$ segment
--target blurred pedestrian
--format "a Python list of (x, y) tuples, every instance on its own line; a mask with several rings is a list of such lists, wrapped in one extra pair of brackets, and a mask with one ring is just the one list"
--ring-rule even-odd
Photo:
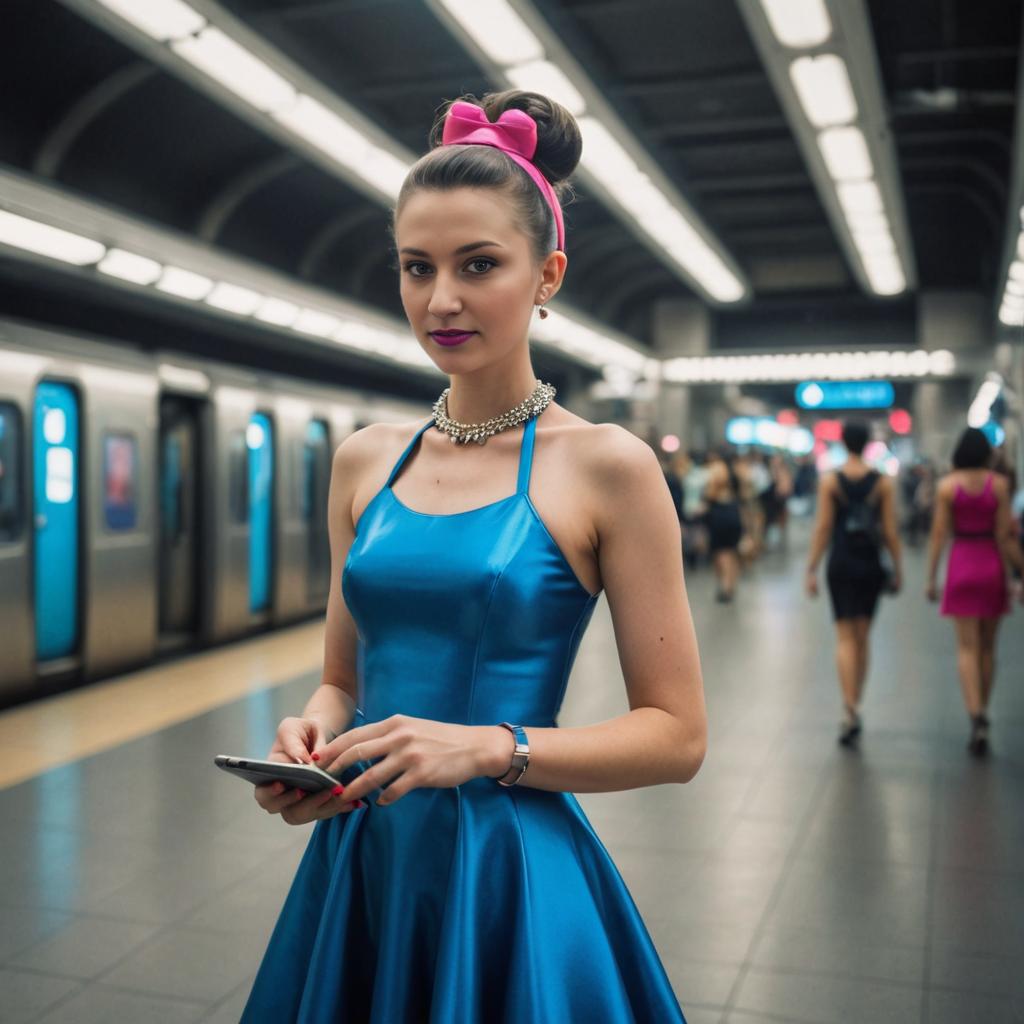
[(740, 571), (740, 544), (745, 532), (741, 504), (745, 496), (745, 489), (731, 453), (717, 449), (709, 456), (709, 474), (704, 494), (707, 505), (707, 522), (709, 537), (709, 545), (718, 586), (716, 600), (721, 603), (732, 602)]
[(953, 455), (953, 469), (938, 485), (929, 550), (926, 596), (932, 601), (938, 600), (937, 573), (940, 558), (951, 533), (953, 537), (942, 596), (941, 614), (954, 619), (957, 641), (957, 665), (965, 707), (971, 721), (968, 749), (976, 756), (985, 756), (989, 747), (989, 726), (988, 709), (994, 681), (996, 639), (1001, 618), (1010, 610), (1005, 565), (1011, 564), (1024, 573), (1024, 557), (1013, 533), (1008, 480), (992, 470), (992, 448), (983, 431), (969, 427), (962, 433)]
[[(816, 520), (807, 565), (805, 587), (811, 597), (818, 595), (817, 567), (825, 549), (829, 548), (827, 579), (837, 636), (836, 662), (843, 705), (839, 742), (845, 746), (853, 745), (862, 731), (861, 704), (869, 661), (869, 635), (879, 597), (885, 588), (896, 594), (902, 585), (901, 553), (895, 507), (895, 489), (891, 480), (869, 467), (862, 455), (870, 435), (866, 422), (848, 421), (843, 425), (842, 438), (848, 457), (840, 468), (820, 478)], [(882, 564), (882, 547), (888, 550), (892, 564), (889, 570)]]

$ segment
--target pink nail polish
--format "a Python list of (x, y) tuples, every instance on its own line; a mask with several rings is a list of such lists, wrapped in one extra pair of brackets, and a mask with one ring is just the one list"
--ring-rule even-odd
[(313, 761), (319, 761), (320, 757), (320, 755), (319, 754), (314, 752), (311, 756)]
[(338, 796), (344, 794), (344, 787), (339, 784), (334, 787), (331, 791), (334, 796)]

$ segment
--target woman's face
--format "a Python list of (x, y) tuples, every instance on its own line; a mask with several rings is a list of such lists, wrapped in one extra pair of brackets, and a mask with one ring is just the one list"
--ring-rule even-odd
[[(564, 272), (564, 255), (552, 254), (542, 268), (533, 261), (529, 240), (515, 222), (512, 202), (493, 189), (461, 188), (449, 191), (418, 190), (406, 202), (394, 226), (400, 264), (400, 292), (405, 313), (420, 344), (439, 368), (448, 373), (463, 373), (500, 360), (525, 343), (535, 302), (546, 301), (558, 290), (546, 268), (551, 261), (561, 259), (560, 270)], [(473, 331), (467, 341), (455, 346), (444, 346), (431, 336), (431, 331)]]

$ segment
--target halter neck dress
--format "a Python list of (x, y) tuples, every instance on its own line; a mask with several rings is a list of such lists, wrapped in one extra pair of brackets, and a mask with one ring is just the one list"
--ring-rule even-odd
[[(573, 794), (500, 784), (482, 776), (452, 788), (416, 788), (391, 805), (365, 807), (316, 823), (243, 1012), (242, 1024), (572, 1024), (679, 1024), (684, 1018), (658, 954), (624, 881)], [(516, 493), (476, 509), (444, 515), (416, 512), (394, 496), (392, 482), (432, 419), (419, 429), (358, 521), (342, 576), (342, 593), (358, 630), (358, 702), (351, 728), (399, 714), (467, 725), (493, 725), (503, 721), (554, 728), (575, 656), (598, 599), (582, 586), (528, 497), (536, 417), (523, 427)]]

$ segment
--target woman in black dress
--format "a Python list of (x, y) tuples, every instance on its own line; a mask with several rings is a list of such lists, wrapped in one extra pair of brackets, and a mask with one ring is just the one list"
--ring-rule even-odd
[[(818, 594), (817, 565), (827, 546), (829, 550), (827, 577), (837, 635), (836, 660), (844, 712), (838, 741), (845, 746), (852, 745), (861, 731), (860, 704), (868, 667), (869, 633), (880, 595), (885, 587), (894, 593), (901, 587), (901, 554), (895, 514), (895, 491), (890, 479), (871, 469), (861, 457), (870, 433), (864, 422), (851, 421), (844, 424), (842, 437), (849, 456), (840, 470), (826, 475), (820, 480), (816, 521), (807, 564), (806, 589), (812, 598)], [(882, 567), (881, 547), (889, 550), (893, 567), (891, 575)]]
[(731, 456), (716, 450), (709, 457), (709, 476), (705, 491), (707, 506), (706, 520), (709, 536), (709, 546), (718, 583), (717, 600), (722, 604), (732, 600), (740, 570), (739, 547), (744, 531), (741, 503), (745, 495), (745, 488)]

